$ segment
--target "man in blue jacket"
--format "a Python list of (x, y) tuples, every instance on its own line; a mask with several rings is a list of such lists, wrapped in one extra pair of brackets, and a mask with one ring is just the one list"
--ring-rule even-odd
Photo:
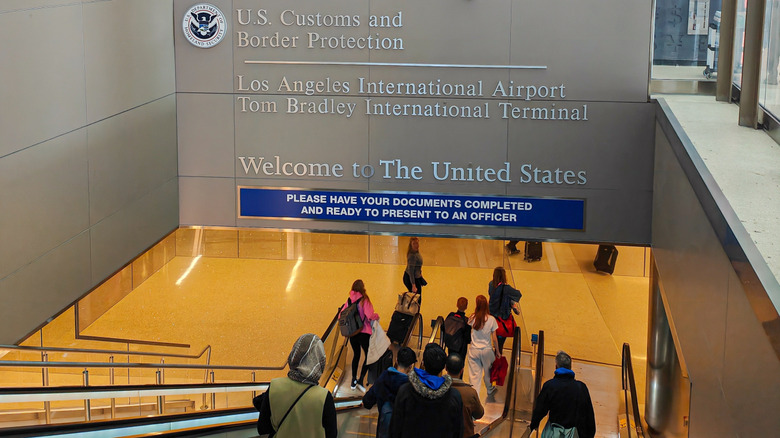
[(378, 411), (377, 438), (388, 438), (390, 421), (397, 392), (402, 385), (408, 382), (408, 374), (417, 360), (415, 352), (410, 347), (404, 347), (397, 352), (397, 367), (391, 367), (382, 372), (374, 384), (363, 397), (362, 401), (365, 408), (370, 409), (376, 404)]

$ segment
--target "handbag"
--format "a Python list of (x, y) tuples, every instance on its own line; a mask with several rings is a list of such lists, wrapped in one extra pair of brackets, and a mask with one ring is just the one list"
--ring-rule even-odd
[(391, 341), (377, 319), (371, 322), (372, 328), (372, 332), (370, 336), (368, 350), (365, 363), (370, 365), (378, 361), (391, 345)]
[(545, 426), (541, 434), (541, 438), (580, 438), (576, 427), (569, 428), (567, 429), (560, 425), (556, 423), (548, 422)]
[(498, 328), (496, 331), (496, 335), (505, 338), (514, 336), (514, 331), (517, 326), (513, 316), (511, 315), (506, 319), (502, 319), (496, 316), (496, 320), (498, 324)]
[(419, 313), (420, 302), (420, 293), (405, 292), (400, 294), (399, 294), (397, 303), (395, 309), (395, 311), (403, 313), (410, 315), (414, 315)]
[[(506, 338), (514, 336), (515, 329), (517, 326), (511, 311), (510, 312), (508, 318), (504, 319), (500, 318), (499, 316), (495, 316), (496, 320), (498, 324), (498, 328), (495, 335)], [(504, 300), (504, 285), (502, 285), (500, 299), (499, 303), (503, 304)]]

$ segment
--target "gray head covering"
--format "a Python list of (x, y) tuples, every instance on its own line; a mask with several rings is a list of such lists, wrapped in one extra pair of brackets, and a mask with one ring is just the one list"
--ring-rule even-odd
[(318, 385), (326, 363), (325, 352), (323, 343), (317, 335), (309, 333), (300, 336), (294, 345), (288, 357), (289, 372), (287, 374), (290, 379), (303, 383)]

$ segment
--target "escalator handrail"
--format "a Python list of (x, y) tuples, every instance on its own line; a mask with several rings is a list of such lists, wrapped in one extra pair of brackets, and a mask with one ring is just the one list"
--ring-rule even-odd
[[(194, 420), (212, 417), (221, 417), (234, 415), (258, 413), (254, 406), (244, 408), (236, 408), (220, 409), (142, 417), (137, 417), (121, 419), (97, 420), (87, 423), (81, 422), (12, 427), (0, 429), (4, 437), (13, 438), (40, 436), (55, 436), (59, 434), (67, 434), (84, 433), (92, 431), (115, 429), (163, 423), (174, 423), (189, 420)], [(345, 397), (334, 399), (337, 412), (346, 411), (358, 408), (362, 400), (358, 397)], [(220, 423), (212, 425), (203, 425), (204, 429), (211, 429), (215, 431), (221, 426), (230, 423)], [(173, 431), (167, 432), (163, 431), (139, 436), (176, 436), (166, 434)], [(256, 420), (246, 421), (246, 425), (256, 425)]]
[[(630, 408), (633, 415), (637, 434), (639, 438), (644, 436), (642, 424), (638, 404), (635, 379), (631, 357), (630, 346), (628, 343), (624, 343), (622, 350), (622, 364), (621, 368), (622, 380), (622, 389), (624, 392), (628, 391), (631, 395), (631, 404)], [(627, 428), (629, 432), (629, 438), (631, 437), (630, 424), (627, 417)], [(629, 406), (626, 406), (626, 415), (629, 411)]]
[(441, 336), (441, 332), (443, 328), (444, 323), (444, 319), (442, 316), (438, 316), (435, 321), (432, 331), (431, 335), (428, 340), (428, 343), (435, 343), (436, 337), (439, 334), (439, 340), (438, 345), (444, 347), (444, 339), (442, 334)]
[(207, 345), (200, 353), (194, 355), (173, 353), (166, 353), (122, 350), (94, 349), (73, 348), (61, 347), (48, 347), (26, 346), (8, 345), (0, 344), (0, 350), (33, 351), (39, 351), (45, 353), (52, 352), (75, 353), (104, 354), (110, 354), (134, 356), (146, 356), (179, 358), (198, 359), (202, 357), (207, 351), (211, 349), (211, 345)]
[(419, 339), (422, 340), (422, 316), (418, 311), (413, 317), (412, 321), (401, 345), (404, 346), (408, 346), (411, 337), (415, 327), (419, 327), (418, 334)]
[(545, 352), (544, 331), (540, 329), (538, 336), (538, 343), (536, 361), (536, 372), (534, 382), (534, 389), (533, 396), (534, 404), (541, 390), (542, 385), (542, 381), (544, 374), (544, 358)]

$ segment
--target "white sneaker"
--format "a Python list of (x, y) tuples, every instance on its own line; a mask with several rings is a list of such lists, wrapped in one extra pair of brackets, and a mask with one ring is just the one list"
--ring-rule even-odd
[(359, 391), (363, 393), (365, 393), (366, 392), (366, 388), (362, 385), (361, 384), (357, 384), (356, 386)]
[(353, 390), (355, 390), (357, 386), (357, 380), (353, 380), (351, 383), (350, 388)]

